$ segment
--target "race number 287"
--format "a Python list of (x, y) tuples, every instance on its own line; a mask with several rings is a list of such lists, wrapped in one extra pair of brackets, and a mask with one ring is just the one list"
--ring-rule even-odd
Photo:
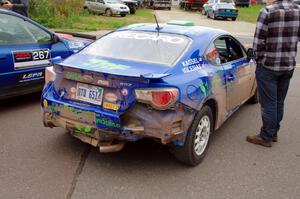
[(49, 59), (50, 57), (49, 50), (41, 50), (37, 51), (33, 51), (32, 53), (32, 56), (34, 61), (38, 60), (42, 60)]

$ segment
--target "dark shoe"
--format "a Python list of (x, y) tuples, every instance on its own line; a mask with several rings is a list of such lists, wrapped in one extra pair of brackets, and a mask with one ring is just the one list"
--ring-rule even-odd
[(278, 142), (278, 138), (279, 137), (275, 136), (272, 138), (272, 142)]
[(247, 139), (246, 140), (251, 143), (261, 145), (265, 147), (272, 147), (272, 144), (270, 142), (266, 142), (265, 140), (260, 137), (260, 135), (250, 135), (252, 136), (247, 136)]

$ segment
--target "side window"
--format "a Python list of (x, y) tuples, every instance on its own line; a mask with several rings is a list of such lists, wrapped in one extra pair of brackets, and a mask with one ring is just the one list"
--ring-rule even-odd
[(37, 44), (48, 43), (52, 41), (52, 36), (48, 33), (42, 29), (27, 21), (25, 21), (21, 18), (15, 16), (4, 14), (0, 14), (0, 46), (7, 45), (14, 45), (33, 44)]
[(227, 42), (229, 53), (229, 57), (230, 61), (237, 60), (243, 58), (245, 54), (244, 53), (239, 43), (237, 43), (234, 39), (230, 38), (228, 38), (228, 44)]
[(217, 50), (219, 54), (220, 60), (222, 64), (236, 60), (243, 58), (245, 55), (245, 54), (239, 43), (230, 37), (222, 37), (217, 39), (216, 39), (214, 43)]
[(208, 62), (214, 65), (219, 65), (221, 64), (221, 60), (220, 59), (219, 54), (216, 47), (215, 47), (214, 43), (211, 43), (206, 52), (205, 56)]

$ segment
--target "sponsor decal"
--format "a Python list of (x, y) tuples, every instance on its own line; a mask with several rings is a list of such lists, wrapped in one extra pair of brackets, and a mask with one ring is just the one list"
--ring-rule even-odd
[(106, 86), (108, 87), (109, 85), (109, 81), (105, 80), (99, 80), (98, 79), (97, 84), (101, 85)]
[(114, 93), (106, 93), (104, 96), (105, 100), (109, 102), (116, 102), (118, 98), (117, 97)]
[(18, 78), (19, 80), (19, 82), (26, 82), (38, 80), (44, 79), (44, 72), (42, 71), (38, 72), (34, 72), (30, 73), (20, 74)]
[[(206, 56), (208, 61), (213, 62), (214, 62), (214, 59), (217, 63), (217, 60), (216, 60), (219, 56), (219, 54), (216, 48), (214, 48), (209, 52), (208, 52)], [(218, 62), (217, 64), (219, 64)], [(220, 62), (220, 59), (219, 60)]]
[(208, 89), (208, 82), (200, 84), (200, 89), (205, 96), (206, 96), (209, 94), (207, 93)]
[(127, 96), (128, 94), (128, 89), (124, 88), (121, 90), (121, 92), (123, 96)]
[(111, 127), (120, 128), (121, 126), (121, 125), (112, 121), (110, 121), (97, 117), (95, 118), (95, 122), (103, 125)]
[(43, 103), (44, 108), (47, 108), (48, 107), (48, 103), (46, 99), (45, 100), (44, 98)]
[(110, 103), (106, 102), (103, 102), (103, 108), (112, 110), (117, 111), (118, 110), (120, 106), (117, 104)]
[(67, 71), (64, 76), (64, 78), (76, 81), (79, 81), (91, 83), (94, 81), (93, 77), (90, 75), (82, 75), (79, 73)]
[(182, 67), (183, 65), (182, 71), (185, 73), (187, 73), (195, 71), (201, 69), (203, 66), (203, 60), (200, 56), (199, 58), (193, 58), (182, 62)]
[(71, 49), (80, 49), (84, 47), (85, 46), (83, 42), (79, 41), (74, 41), (70, 40), (69, 42), (68, 40), (68, 44)]
[(120, 82), (120, 86), (131, 87), (133, 85), (130, 83), (124, 82)]
[(82, 126), (81, 126), (77, 124), (74, 126), (75, 131), (85, 134), (91, 134), (92, 132), (92, 128), (90, 125)]
[(75, 87), (71, 87), (69, 91), (70, 91), (70, 97), (72, 98), (76, 98), (76, 88)]
[(48, 65), (50, 64), (49, 59), (51, 58), (50, 51), (49, 49), (39, 49), (41, 50), (37, 50), (17, 51), (13, 51), (12, 53), (14, 61), (14, 66), (17, 71), (17, 69), (30, 68), (35, 67)]
[(166, 43), (177, 44), (183, 43), (185, 40), (184, 38), (176, 36), (166, 35), (159, 35), (140, 32), (118, 32), (113, 34), (110, 36), (116, 38), (116, 37), (124, 39), (128, 39), (143, 40), (161, 41)]

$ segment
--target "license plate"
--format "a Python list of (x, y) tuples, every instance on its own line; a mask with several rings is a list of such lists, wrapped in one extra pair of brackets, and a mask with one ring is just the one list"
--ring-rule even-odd
[(76, 99), (86, 102), (94, 104), (100, 105), (102, 104), (103, 88), (95, 86), (79, 83), (77, 83), (77, 86)]

